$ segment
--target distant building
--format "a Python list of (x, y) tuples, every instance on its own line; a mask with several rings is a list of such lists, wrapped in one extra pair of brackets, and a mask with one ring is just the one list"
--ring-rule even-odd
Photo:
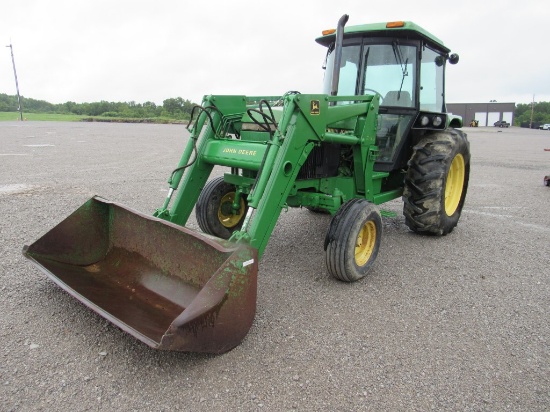
[(500, 120), (503, 120), (513, 125), (513, 118), (515, 107), (515, 103), (507, 103), (491, 102), (487, 103), (447, 103), (447, 112), (457, 115), (462, 116), (465, 127), (468, 126), (472, 120), (476, 120), (479, 122), (478, 126), (493, 126), (494, 123)]

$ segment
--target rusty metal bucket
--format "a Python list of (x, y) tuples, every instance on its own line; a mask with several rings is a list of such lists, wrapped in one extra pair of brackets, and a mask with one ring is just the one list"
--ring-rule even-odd
[(256, 249), (243, 244), (237, 244), (204, 235), (159, 219), (139, 213), (116, 203), (94, 196), (67, 218), (31, 245), (23, 247), (23, 254), (28, 258), (59, 286), (84, 304), (122, 329), (151, 347), (158, 349), (199, 352), (222, 353), (238, 345), (246, 335), (252, 324), (255, 314), (258, 262)]

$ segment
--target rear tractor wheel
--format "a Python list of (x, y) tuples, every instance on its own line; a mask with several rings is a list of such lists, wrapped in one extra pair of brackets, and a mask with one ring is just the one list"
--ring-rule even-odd
[(364, 199), (352, 199), (344, 204), (332, 219), (325, 240), (326, 262), (328, 270), (333, 277), (342, 281), (353, 282), (365, 277), (376, 259), (380, 245), (382, 233), (382, 222), (380, 213), (376, 207)]
[(414, 148), (413, 154), (408, 163), (408, 170), (406, 175), (403, 196), (405, 221), (408, 227), (415, 232), (431, 235), (445, 235), (451, 232), (458, 223), (465, 200), (468, 185), (470, 166), (470, 157), (469, 144), (465, 134), (458, 130), (453, 129), (448, 131), (433, 133), (423, 138)]
[(223, 177), (217, 177), (206, 184), (199, 197), (196, 206), (196, 216), (199, 226), (203, 232), (225, 239), (229, 238), (233, 232), (239, 230), (242, 226), (247, 208), (246, 199), (241, 196), (238, 209), (234, 211), (234, 202), (236, 194), (235, 186), (225, 182)]

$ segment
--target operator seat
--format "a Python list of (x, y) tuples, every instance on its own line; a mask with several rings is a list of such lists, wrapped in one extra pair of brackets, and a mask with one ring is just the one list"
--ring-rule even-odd
[[(380, 150), (380, 155), (377, 161), (388, 162), (393, 161), (400, 143), (406, 133), (410, 119), (410, 115), (402, 115), (391, 113), (379, 114), (377, 136), (377, 144)], [(412, 100), (408, 91), (389, 91), (386, 95), (381, 104), (382, 106), (405, 107), (409, 108), (413, 106)]]
[(409, 91), (389, 91), (383, 99), (381, 104), (384, 106), (412, 107), (412, 102)]

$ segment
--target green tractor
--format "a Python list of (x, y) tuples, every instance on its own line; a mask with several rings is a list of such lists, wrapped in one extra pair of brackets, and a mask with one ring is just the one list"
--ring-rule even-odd
[[(458, 223), (465, 199), (469, 176), (470, 156), (468, 138), (460, 129), (463, 120), (446, 112), (444, 86), (446, 63), (457, 64), (458, 58), (441, 41), (412, 22), (396, 22), (345, 27), (349, 16), (343, 15), (336, 29), (324, 32), (316, 41), (327, 49), (324, 94), (287, 93), (281, 96), (208, 96), (195, 108), (189, 125), (190, 137), (179, 163), (170, 176), (168, 197), (152, 217), (98, 197), (91, 199), (23, 252), (60, 287), (106, 318), (153, 348), (220, 353), (239, 345), (251, 326), (255, 315), (258, 264), (283, 208), (298, 207), (332, 215), (324, 243), (327, 271), (340, 281), (355, 282), (368, 274), (379, 252), (383, 226), (378, 205), (402, 197), (406, 225), (416, 233), (439, 236), (449, 234)], [(203, 234), (184, 227), (193, 211)], [(209, 179), (215, 166), (225, 168), (223, 176)]]

